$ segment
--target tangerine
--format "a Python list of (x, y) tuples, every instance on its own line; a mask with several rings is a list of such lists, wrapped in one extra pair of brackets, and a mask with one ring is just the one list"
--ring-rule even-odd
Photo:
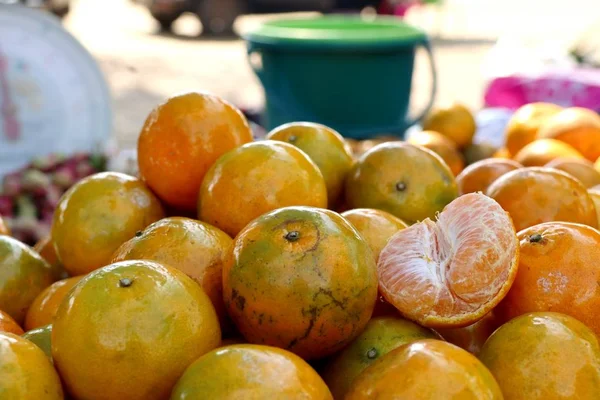
[(584, 159), (557, 158), (545, 165), (545, 167), (558, 169), (568, 173), (583, 183), (583, 184), (587, 189), (600, 184), (600, 172), (596, 171), (592, 162), (588, 160)]
[(437, 132), (433, 131), (422, 131), (414, 134), (408, 139), (408, 143), (424, 147), (438, 154), (446, 163), (455, 176), (459, 174), (463, 170), (465, 163), (463, 156), (459, 151), (456, 144), (452, 140)]
[(588, 193), (593, 201), (595, 206), (598, 221), (598, 225), (600, 228), (600, 186), (596, 186), (588, 190)]
[(496, 146), (486, 142), (482, 142), (480, 143), (474, 143), (467, 147), (463, 150), (463, 154), (466, 164), (469, 165), (481, 160), (493, 157), (495, 153), (499, 150)]
[(0, 310), (0, 332), (12, 333), (16, 335), (22, 335), (24, 332), (22, 328), (19, 325), (11, 316), (4, 312)]
[(493, 310), (480, 320), (471, 325), (460, 328), (443, 328), (436, 330), (445, 340), (462, 348), (477, 356), (485, 342), (494, 331), (501, 326), (501, 321), (495, 316)]
[(498, 159), (492, 158), (479, 161), (467, 167), (457, 176), (456, 181), (460, 194), (480, 192), (485, 193), (490, 185), (498, 178), (506, 173), (523, 167), (515, 161), (507, 159)]
[(54, 244), (51, 237), (48, 235), (38, 241), (33, 248), (44, 259), (49, 263), (53, 270), (55, 279), (57, 280), (66, 279), (68, 275), (58, 257), (54, 248)]
[(508, 151), (512, 154), (516, 154), (525, 146), (537, 139), (538, 132), (541, 126), (551, 117), (560, 112), (563, 108), (557, 105), (550, 103), (538, 102), (524, 105), (518, 109), (511, 117), (505, 130), (505, 144)]
[(540, 167), (545, 165), (556, 158), (584, 158), (583, 155), (574, 148), (568, 144), (554, 139), (537, 139), (524, 147), (516, 154), (514, 155), (513, 159), (519, 163), (527, 167), (539, 166)]
[(466, 147), (471, 144), (477, 128), (475, 119), (469, 109), (463, 105), (458, 103), (452, 104), (432, 109), (422, 122), (423, 130), (430, 130), (438, 132), (452, 140), (461, 149)]
[(34, 329), (23, 334), (22, 337), (30, 341), (40, 348), (44, 352), (48, 358), (52, 361), (51, 344), (51, 339), (52, 325), (51, 324)]
[(27, 331), (47, 325), (52, 323), (59, 307), (61, 303), (68, 293), (84, 276), (78, 276), (58, 281), (46, 288), (38, 295), (32, 303), (26, 315), (24, 326)]
[(494, 158), (505, 159), (511, 159), (514, 157), (513, 156), (508, 150), (506, 147), (502, 147), (495, 152), (492, 157)]

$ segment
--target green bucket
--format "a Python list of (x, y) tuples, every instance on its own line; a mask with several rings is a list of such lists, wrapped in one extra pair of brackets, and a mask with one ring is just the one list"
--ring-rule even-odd
[[(323, 16), (309, 19), (274, 20), (261, 25), (258, 29), (246, 35), (250, 63), (265, 89), (266, 99), (266, 125), (269, 130), (287, 122), (306, 121), (321, 123), (336, 129), (346, 137), (364, 139), (383, 134), (393, 134), (402, 137), (406, 129), (420, 120), (429, 110), (433, 103), (437, 86), (435, 68), (430, 43), (424, 32), (393, 17), (379, 17), (369, 20), (358, 17)], [(423, 111), (411, 118), (408, 114), (415, 54), (419, 47), (425, 48), (430, 58), (432, 80), (430, 100)]]

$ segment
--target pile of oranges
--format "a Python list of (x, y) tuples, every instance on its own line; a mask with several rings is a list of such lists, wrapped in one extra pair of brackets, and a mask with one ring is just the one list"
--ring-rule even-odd
[(506, 129), (505, 149), (490, 149), (472, 143), (476, 125), (470, 111), (459, 105), (434, 110), (423, 122), (424, 130), (405, 141), (351, 142), (323, 124), (293, 123), (274, 129), (265, 140), (254, 141), (248, 124), (237, 108), (212, 95), (191, 93), (172, 98), (150, 112), (138, 140), (139, 177), (105, 171), (82, 179), (63, 195), (55, 212), (50, 236), (31, 248), (13, 238), (0, 217), (0, 399), (146, 400), (243, 399), (412, 399), (541, 399), (600, 399), (600, 241), (600, 117), (588, 110), (537, 103), (518, 109)]

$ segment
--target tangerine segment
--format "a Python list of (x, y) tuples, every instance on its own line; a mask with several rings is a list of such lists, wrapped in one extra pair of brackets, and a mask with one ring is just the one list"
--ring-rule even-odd
[(519, 259), (519, 244), (514, 226), (508, 214), (492, 199), (479, 193), (463, 195), (451, 203), (439, 214), (437, 222), (428, 219), (399, 232), (391, 239), (380, 255), (378, 266), (380, 289), (383, 296), (405, 316), (427, 327), (455, 327), (466, 326), (479, 320), (504, 298), (515, 278)]

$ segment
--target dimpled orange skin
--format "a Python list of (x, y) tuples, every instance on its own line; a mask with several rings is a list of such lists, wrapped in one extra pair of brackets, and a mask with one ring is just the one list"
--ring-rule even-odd
[(537, 311), (553, 311), (568, 314), (589, 326), (596, 334), (600, 335), (600, 320), (597, 313), (600, 308), (600, 293), (597, 286), (600, 281), (600, 232), (585, 225), (561, 222), (550, 222), (531, 227), (518, 233), (520, 242), (521, 254), (519, 269), (514, 283), (506, 297), (496, 308), (495, 313), (503, 322), (522, 314)]
[(11, 232), (10, 231), (8, 227), (2, 218), (2, 216), (0, 216), (0, 235), (10, 235)]
[(321, 378), (313, 368), (299, 357), (292, 353), (279, 348), (260, 345), (239, 344), (217, 349), (205, 355), (192, 364), (181, 377), (170, 398), (172, 400), (199, 399), (240, 400), (291, 399), (322, 400), (333, 400), (331, 393)]
[(52, 323), (57, 312), (59, 306), (68, 293), (84, 276), (79, 276), (58, 281), (45, 289), (37, 296), (31, 305), (27, 313), (24, 326), (27, 331), (41, 327)]
[(67, 389), (74, 397), (89, 400), (150, 400), (167, 398), (178, 379), (187, 367), (196, 359), (219, 345), (221, 338), (218, 320), (209, 298), (199, 286), (182, 272), (150, 261), (138, 260), (115, 263), (91, 273), (72, 290), (61, 304), (53, 324), (51, 342), (54, 364), (59, 372)]
[(199, 284), (210, 298), (222, 324), (225, 324), (226, 316), (222, 294), (222, 271), (223, 263), (233, 241), (227, 234), (217, 228), (210, 225), (193, 219), (178, 217), (170, 217), (156, 222), (137, 234), (118, 249), (113, 257), (112, 263), (127, 260), (144, 259), (158, 262), (179, 269)]
[(54, 244), (51, 237), (49, 235), (39, 240), (35, 245), (34, 250), (43, 258), (49, 263), (53, 270), (54, 275), (56, 280), (65, 279), (69, 277), (58, 257), (54, 248)]
[(568, 173), (582, 182), (587, 189), (600, 184), (600, 172), (596, 171), (592, 162), (585, 159), (580, 159), (558, 158), (545, 165), (545, 167), (558, 169)]
[(581, 223), (594, 227), (598, 226), (596, 211), (593, 201), (583, 184), (568, 174), (558, 170), (547, 168), (532, 167), (517, 170), (507, 173), (495, 181), (488, 189), (487, 194), (499, 203), (511, 216), (517, 231), (545, 222), (556, 221), (563, 221)]
[(507, 159), (496, 159), (492, 158), (479, 161), (467, 167), (457, 176), (456, 181), (460, 194), (480, 192), (485, 193), (490, 185), (498, 178), (506, 173), (524, 167), (515, 161)]
[(198, 208), (199, 219), (207, 222), (219, 228), (234, 238), (250, 221), (270, 211), (287, 206), (309, 206), (327, 208), (327, 188), (322, 174), (314, 162), (303, 152), (290, 144), (278, 141), (267, 140), (248, 144), (231, 151), (219, 159), (207, 173), (201, 187)]
[(414, 134), (408, 139), (408, 143), (424, 147), (438, 154), (446, 163), (450, 168), (452, 172), (456, 177), (463, 169), (465, 165), (464, 158), (453, 141), (441, 134), (435, 131), (422, 131)]
[(548, 400), (559, 399), (564, 400), (597, 399), (600, 392), (600, 349), (597, 338), (591, 330), (579, 321), (566, 315), (550, 312), (529, 313), (512, 320), (502, 326), (490, 336), (479, 355), (480, 360), (486, 365), (495, 377), (502, 389), (505, 400)]
[(373, 399), (402, 400), (406, 399), (417, 400), (445, 399), (462, 400), (503, 400), (500, 388), (490, 372), (475, 356), (456, 346), (443, 341), (432, 339), (425, 339), (410, 343), (395, 349), (379, 359), (362, 373), (354, 382), (345, 400), (362, 400)]
[(513, 156), (513, 159), (524, 166), (529, 167), (538, 166), (540, 167), (545, 165), (556, 158), (584, 158), (584, 156), (574, 148), (565, 142), (553, 139), (538, 139), (523, 147), (518, 153)]
[(16, 335), (21, 335), (25, 332), (23, 330), (10, 315), (0, 310), (0, 332), (12, 333)]
[(557, 105), (549, 103), (538, 102), (524, 105), (517, 110), (511, 117), (505, 130), (505, 145), (509, 153), (516, 154), (524, 147), (535, 140), (541, 125), (551, 117), (560, 112), (563, 108)]
[(485, 342), (494, 331), (501, 325), (501, 321), (495, 316), (493, 311), (484, 316), (485, 317), (471, 325), (461, 328), (440, 328), (436, 330), (445, 340), (462, 348), (477, 356)]
[(227, 102), (215, 96), (201, 93), (189, 93), (171, 98), (151, 112), (143, 127), (138, 140), (138, 162), (141, 177), (162, 200), (173, 207), (188, 210), (195, 210), (200, 186), (204, 176), (212, 164), (222, 155), (228, 151), (253, 140), (251, 131), (245, 118), (240, 111)]
[(358, 233), (345, 219), (332, 211), (308, 207), (289, 207), (272, 212), (257, 219), (247, 226), (236, 238), (230, 257), (223, 270), (223, 283), (225, 303), (231, 317), (240, 331), (251, 343), (272, 345), (289, 350), (306, 359), (322, 358), (342, 348), (361, 332), (371, 317), (377, 294), (377, 281), (375, 261), (372, 252)]
[(10, 333), (0, 332), (0, 398), (8, 400), (17, 399), (63, 400), (64, 396), (60, 380), (50, 361), (41, 349), (31, 342), (19, 336)]
[(139, 179), (124, 174), (112, 172), (106, 172), (90, 176), (80, 181), (68, 190), (61, 199), (55, 212), (51, 234), (56, 252), (64, 267), (71, 276), (82, 275), (109, 264), (113, 253), (121, 244), (133, 237), (136, 232), (143, 229), (150, 224), (164, 217), (164, 211), (158, 199)]

